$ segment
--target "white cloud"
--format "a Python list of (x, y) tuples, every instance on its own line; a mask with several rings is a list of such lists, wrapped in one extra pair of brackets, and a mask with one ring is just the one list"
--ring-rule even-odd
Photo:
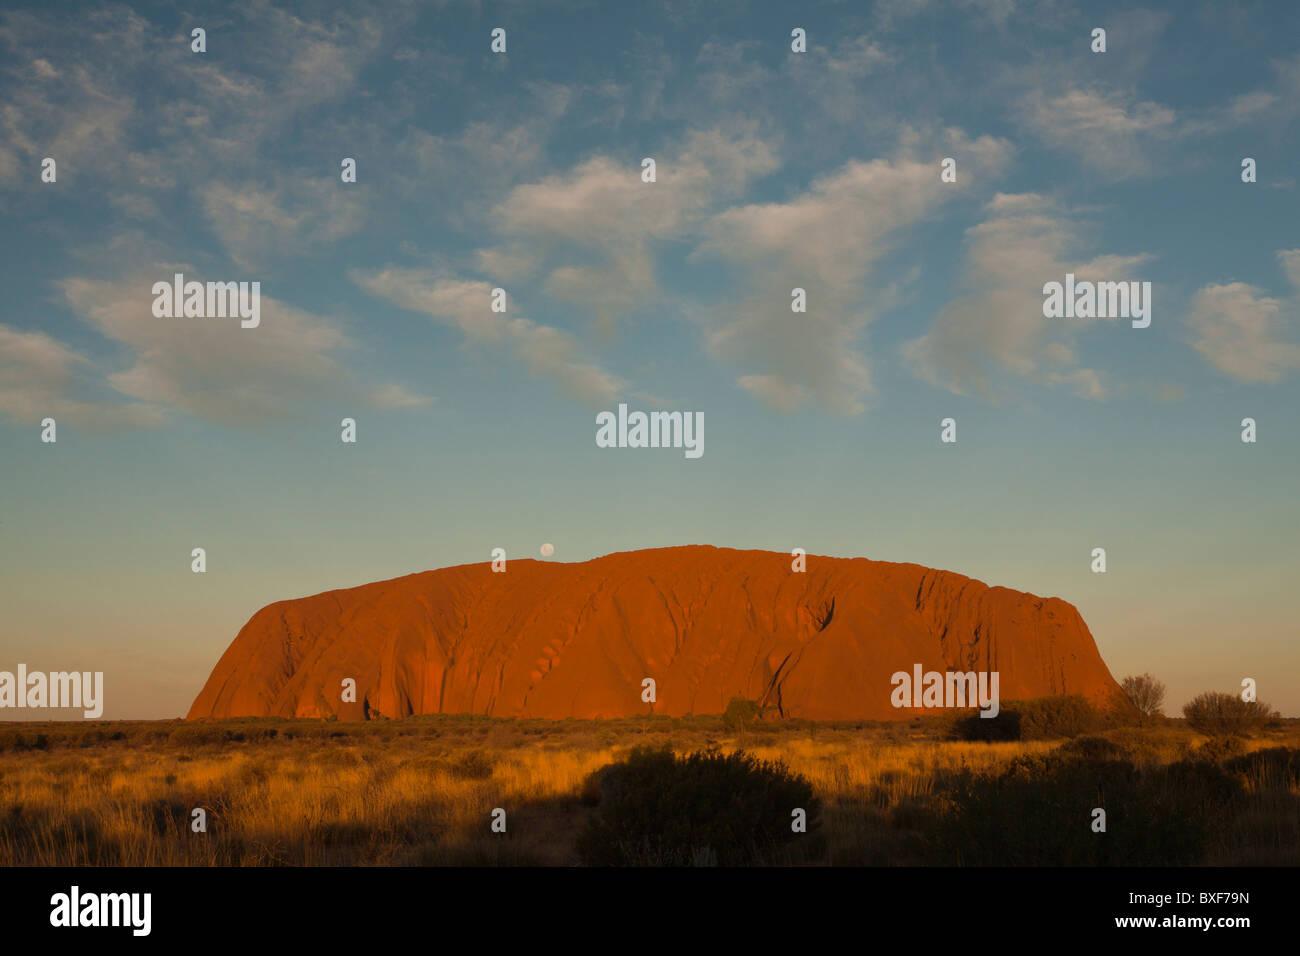
[[(399, 137), (381, 124), (368, 130), (368, 152), (393, 151), (392, 175), (395, 186), (412, 201), (465, 201), (477, 207), (491, 207), (505, 190), (543, 167), (545, 142), (568, 107), (568, 98), (554, 95), (548, 87), (525, 83), (516, 104), (523, 117), (510, 121), (498, 119), (473, 121), (452, 135), (436, 135), (417, 127), (406, 130)], [(446, 196), (429, 190), (429, 183), (456, 183), (456, 190)]]
[(402, 386), (394, 384), (389, 384), (373, 390), (370, 395), (370, 403), (376, 407), (386, 409), (402, 409), (427, 407), (436, 400), (432, 397), (420, 395), (412, 392)]
[(358, 385), (341, 358), (355, 346), (334, 323), (264, 294), (260, 298), (260, 326), (242, 329), (238, 319), (202, 318), (156, 318), (152, 313), (152, 282), (170, 279), (174, 271), (183, 271), (189, 279), (203, 279), (186, 266), (157, 265), (153, 270), (117, 280), (70, 278), (58, 283), (66, 302), (102, 336), (128, 346), (132, 353), (131, 365), (102, 378), (108, 387), (151, 408), (177, 410), (223, 425), (251, 425), (308, 414), (325, 399), (362, 400), (368, 390), (390, 400), (407, 394), (380, 386)]
[(1283, 271), (1291, 285), (1296, 289), (1300, 291), (1300, 249), (1284, 250), (1278, 253), (1278, 258), (1282, 265)]
[[(1300, 305), (1300, 293), (1287, 301), (1269, 297), (1256, 287), (1240, 282), (1207, 285), (1194, 295), (1186, 321), (1195, 334), (1193, 345), (1214, 368), (1239, 381), (1249, 383), (1276, 383), (1292, 370), (1300, 368), (1300, 345), (1282, 337), (1293, 328)], [(1278, 257), (1291, 285), (1300, 292), (1300, 249), (1279, 252)]]
[(74, 390), (91, 378), (92, 363), (45, 333), (19, 330), (0, 324), (0, 415), (15, 424), (36, 426), (47, 415), (62, 423), (69, 422), (95, 430), (119, 427), (147, 427), (161, 424), (165, 418), (162, 409), (151, 403), (121, 403), (89, 401), (75, 397)]
[(1261, 87), (1232, 97), (1226, 105), (1207, 108), (1187, 124), (1187, 132), (1210, 135), (1234, 132), (1238, 127), (1252, 125), (1275, 128), (1282, 128), (1300, 114), (1300, 53), (1289, 58), (1274, 60), (1270, 64), (1274, 76)]
[(362, 193), (332, 179), (285, 179), (272, 187), (246, 182), (237, 187), (226, 183), (212, 183), (200, 192), (208, 222), (235, 263), (246, 268), (255, 268), (278, 256), (300, 256), (321, 245), (332, 243), (360, 228), (364, 219)]
[(389, 266), (371, 271), (354, 270), (350, 275), (358, 285), (374, 296), (386, 299), (407, 310), (423, 313), (441, 322), (458, 328), (473, 342), (498, 342), (503, 338), (506, 321), (504, 314), (491, 311), (492, 287), (489, 283), (432, 272), (428, 270)]
[[(283, 131), (302, 114), (340, 98), (354, 88), (360, 68), (380, 51), (385, 28), (369, 17), (335, 16), (331, 21), (306, 21), (262, 3), (235, 12), (247, 18), (234, 34), (241, 36), (240, 57), (196, 56), (175, 31), (118, 6), (80, 13), (76, 46), (69, 47), (63, 19), (17, 11), (0, 14), (0, 43), (4, 45), (6, 102), (0, 109), (0, 184), (16, 181), (16, 169), (32, 170), (46, 154), (59, 161), (59, 177), (89, 193), (93, 182), (107, 182), (110, 201), (134, 217), (161, 219), (156, 212), (164, 192), (181, 184), (201, 193), (220, 237), (245, 262), (264, 254), (273, 241), (291, 255), (297, 242), (307, 245), (338, 238), (355, 226), (355, 191), (341, 202), (338, 179), (285, 170), (282, 162), (263, 165), (267, 145), (278, 151)], [(238, 223), (240, 216), (280, 230), (278, 235), (264, 239)], [(160, 76), (167, 78), (167, 95), (157, 102), (152, 94)], [(285, 233), (284, 225), (300, 222), (304, 228)]]
[[(1003, 168), (1010, 154), (1009, 143), (987, 137), (971, 141), (958, 130), (947, 130), (943, 141), (923, 150), (914, 136), (904, 135), (905, 150), (893, 160), (853, 161), (814, 181), (808, 190), (787, 202), (743, 205), (721, 212), (703, 226), (704, 239), (692, 258), (719, 257), (742, 269), (750, 295), (712, 314), (706, 339), (712, 356), (751, 369), (737, 378), (742, 387), (776, 409), (789, 412), (812, 402), (840, 415), (861, 413), (873, 386), (860, 339), (867, 323), (898, 300), (899, 282), (869, 282), (875, 263), (894, 246), (900, 231), (927, 217), (936, 206)], [(939, 160), (956, 146), (960, 161), (957, 185), (939, 182)], [(808, 313), (791, 312), (791, 289), (804, 288), (808, 298)]]
[(1060, 19), (1060, 6), (1057, 0), (991, 0), (931, 0), (882, 0), (874, 6), (873, 15), (882, 29), (894, 29), (906, 27), (912, 19), (918, 16), (935, 14), (951, 18), (955, 8), (968, 15), (974, 23), (982, 26), (987, 24), (1002, 29), (1013, 19), (1018, 11), (1024, 12), (1029, 7), (1028, 13), (1038, 25), (1048, 25)]
[(619, 161), (607, 156), (596, 156), (574, 168), (513, 189), (494, 211), (507, 245), (513, 249), (526, 242), (529, 248), (543, 255), (555, 248), (563, 249), (567, 258), (546, 274), (546, 289), (551, 295), (590, 310), (606, 329), (616, 316), (648, 302), (657, 292), (650, 241), (685, 238), (711, 208), (740, 193), (752, 179), (772, 171), (776, 163), (770, 146), (750, 132), (729, 133), (716, 129), (690, 133), (680, 151), (656, 154), (656, 183), (642, 182), (640, 157)]
[(1019, 121), (1047, 146), (1067, 154), (1093, 170), (1120, 180), (1154, 173), (1159, 165), (1184, 158), (1167, 147), (1201, 137), (1229, 134), (1249, 125), (1281, 128), (1300, 114), (1300, 55), (1271, 62), (1273, 77), (1256, 89), (1231, 95), (1224, 103), (1181, 107), (1178, 111), (1156, 102), (1141, 99), (1136, 91), (1147, 72), (1149, 58), (1163, 43), (1161, 36), (1172, 19), (1167, 13), (1137, 10), (1118, 15), (1110, 27), (1111, 56), (1121, 57), (1107, 63), (1108, 86), (1074, 87), (1068, 80), (1077, 74), (1079, 61), (1093, 55), (1076, 51), (1068, 69), (1058, 60), (1036, 62), (1008, 73)]
[(1022, 106), (1022, 119), (1048, 146), (1066, 152), (1084, 164), (1118, 177), (1137, 176), (1149, 170), (1148, 150), (1153, 141), (1170, 138), (1178, 133), (1177, 118), (1173, 110), (1152, 102), (1134, 100), (1132, 96), (1118, 91), (1071, 89), (1055, 97), (1036, 90), (1027, 95)]
[(459, 329), (473, 345), (503, 344), (535, 374), (550, 379), (564, 392), (592, 404), (606, 404), (618, 395), (626, 384), (585, 357), (580, 342), (565, 331), (520, 317), (507, 294), (507, 313), (492, 312), (492, 284), (424, 270), (391, 266), (371, 271), (356, 270), (351, 274), (354, 281), (369, 293), (411, 311), (419, 312), (444, 325)]
[(1083, 398), (1102, 399), (1108, 391), (1099, 371), (1077, 367), (1076, 333), (1109, 319), (1050, 320), (1043, 316), (1043, 287), (1046, 282), (1061, 281), (1070, 272), (1080, 281), (1141, 281), (1139, 267), (1151, 258), (1146, 255), (1101, 255), (1082, 261), (1071, 254), (1083, 242), (1074, 216), (1038, 194), (998, 195), (987, 204), (985, 220), (967, 230), (966, 285), (972, 290), (944, 307), (927, 334), (904, 345), (903, 354), (923, 379), (962, 395), (972, 391), (993, 399), (998, 391), (994, 373), (1048, 385), (1071, 385)]
[(523, 242), (518, 242), (477, 250), (475, 254), (475, 266), (479, 272), (503, 281), (529, 278), (537, 272), (541, 265), (542, 255), (535, 247)]
[(533, 373), (550, 378), (565, 392), (591, 405), (607, 405), (619, 395), (626, 383), (594, 364), (582, 358), (582, 349), (577, 340), (567, 333), (556, 328), (537, 324), (523, 318), (510, 320), (507, 330), (515, 355), (523, 361)]
[(1108, 390), (1103, 383), (1100, 373), (1093, 369), (1079, 369), (1067, 373), (1049, 372), (1044, 378), (1044, 382), (1049, 385), (1059, 385), (1064, 384), (1072, 386), (1079, 397), (1095, 400), (1104, 400), (1108, 394)]
[[(808, 404), (813, 397), (809, 389), (805, 386), (793, 383), (778, 375), (743, 375), (736, 380), (739, 385), (756, 398), (773, 408), (784, 413), (791, 414)], [(860, 374), (865, 375), (865, 369)]]

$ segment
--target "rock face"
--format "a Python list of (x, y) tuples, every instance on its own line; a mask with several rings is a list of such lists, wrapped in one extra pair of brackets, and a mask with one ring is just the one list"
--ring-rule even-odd
[[(902, 719), (922, 712), (891, 706), (891, 674), (912, 669), (999, 672), (1001, 700), (1078, 693), (1103, 706), (1121, 694), (1074, 606), (912, 564), (807, 556), (806, 572), (795, 573), (790, 554), (691, 546), (620, 553), (572, 564), (511, 559), (506, 573), (493, 573), (488, 563), (447, 568), (268, 605), (253, 616), (226, 651), (188, 713), (189, 719), (252, 716), (368, 718), (430, 713), (575, 718), (722, 713), (733, 696), (757, 700), (787, 716), (815, 719)], [(343, 703), (341, 687), (346, 677), (356, 680), (355, 703)], [(656, 680), (657, 702), (642, 702), (643, 679)]]

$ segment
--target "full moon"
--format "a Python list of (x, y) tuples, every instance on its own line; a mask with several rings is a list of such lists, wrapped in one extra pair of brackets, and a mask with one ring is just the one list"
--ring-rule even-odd
[(543, 557), (549, 557), (553, 555), (555, 550), (554, 546), (548, 542), (541, 545), (540, 552)]

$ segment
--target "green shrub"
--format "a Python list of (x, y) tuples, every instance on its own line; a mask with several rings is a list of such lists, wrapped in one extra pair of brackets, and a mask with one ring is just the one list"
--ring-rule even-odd
[(1101, 716), (1084, 697), (1076, 695), (1063, 695), (1037, 698), (1011, 703), (1011, 709), (1021, 714), (1021, 739), (1029, 740), (1040, 739), (1071, 738), (1096, 732), (1101, 727)]
[[(779, 763), (762, 761), (742, 751), (724, 755), (714, 748), (678, 757), (668, 748), (636, 748), (623, 762), (603, 768), (588, 782), (587, 793), (599, 793), (597, 808), (577, 842), (578, 855), (587, 865), (740, 865), (778, 861), (782, 848), (797, 838), (809, 836), (818, 824), (819, 807), (809, 782)], [(808, 835), (792, 832), (792, 812), (798, 807), (806, 812)]]
[(1199, 732), (1211, 736), (1237, 735), (1248, 736), (1260, 729), (1268, 722), (1278, 716), (1277, 712), (1260, 701), (1243, 701), (1239, 695), (1220, 692), (1206, 692), (1198, 696), (1184, 706), (1183, 712), (1188, 725)]
[(733, 697), (728, 704), (723, 716), (724, 726), (728, 731), (733, 732), (744, 729), (746, 725), (751, 725), (758, 721), (761, 716), (762, 710), (756, 702), (740, 697)]

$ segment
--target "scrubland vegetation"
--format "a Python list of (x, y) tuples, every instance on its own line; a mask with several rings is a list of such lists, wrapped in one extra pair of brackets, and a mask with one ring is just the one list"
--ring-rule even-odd
[[(1300, 722), (1265, 714), (1210, 737), (1181, 720), (1145, 716), (1142, 726), (1118, 725), (1068, 698), (1003, 704), (1003, 723), (965, 717), (892, 722), (816, 723), (768, 720), (750, 708), (733, 708), (732, 716), (559, 722), (442, 715), (363, 723), (258, 719), (212, 723), (0, 724), (0, 865), (529, 865), (678, 864), (983, 865), (1127, 864), (1296, 865), (1300, 860)], [(489, 828), (494, 808), (506, 810), (506, 833)], [(191, 829), (196, 807), (206, 811), (206, 833)], [(791, 830), (795, 809), (804, 810), (806, 833)], [(1094, 832), (1096, 808), (1106, 810), (1106, 831)]]

